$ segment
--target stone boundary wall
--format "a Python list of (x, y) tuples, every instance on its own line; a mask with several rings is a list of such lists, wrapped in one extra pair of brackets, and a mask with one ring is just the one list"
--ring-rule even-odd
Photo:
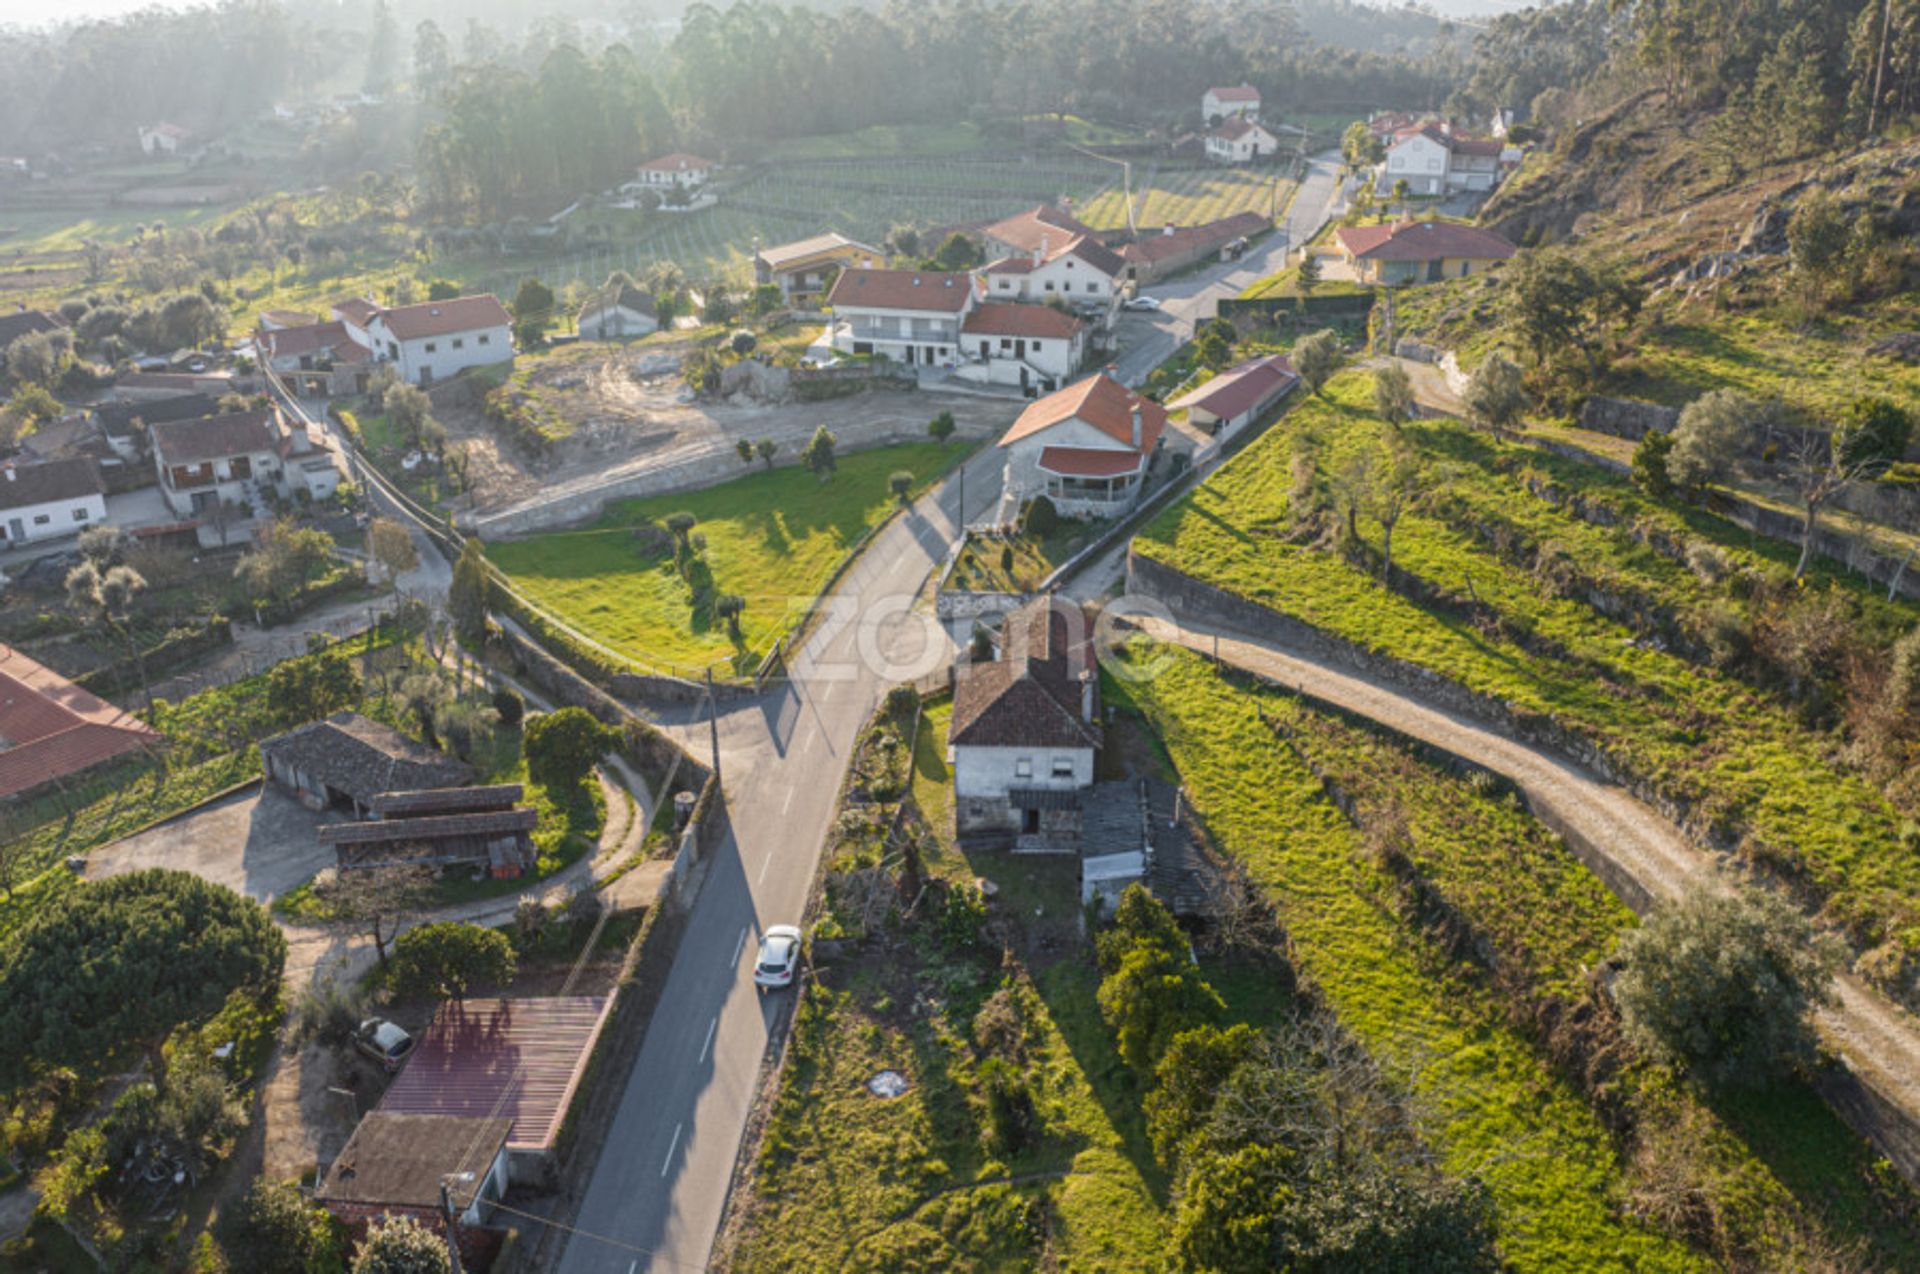
[(1590, 395), (1582, 405), (1578, 419), (1579, 427), (1637, 442), (1651, 431), (1670, 433), (1678, 421), (1679, 409), (1639, 400)]

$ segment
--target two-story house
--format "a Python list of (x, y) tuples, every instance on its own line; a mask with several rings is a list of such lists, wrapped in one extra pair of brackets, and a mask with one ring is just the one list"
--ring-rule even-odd
[(832, 347), (844, 353), (880, 355), (902, 363), (931, 366), (953, 363), (958, 357), (962, 323), (975, 304), (974, 285), (970, 274), (935, 271), (876, 269), (854, 269), (841, 272), (826, 301), (833, 314), (829, 329)]
[(73, 535), (106, 521), (106, 512), (102, 481), (92, 458), (74, 457), (33, 464), (0, 466), (0, 547), (11, 548), (43, 540)]
[(964, 379), (1018, 386), (1024, 390), (1049, 392), (1066, 382), (1079, 367), (1086, 355), (1087, 323), (1058, 307), (986, 301), (975, 306), (962, 321), (962, 365), (958, 374)]
[(1080, 236), (1098, 239), (1097, 231), (1074, 217), (1064, 208), (1041, 205), (992, 224), (980, 233), (987, 260), (1027, 255), (1044, 246), (1057, 248)]
[(1056, 298), (1081, 310), (1110, 311), (1119, 295), (1127, 275), (1124, 259), (1093, 236), (1054, 231), (1064, 237), (1057, 239), (1042, 231), (1030, 249), (992, 261), (982, 270), (988, 300), (1045, 302)]
[(756, 285), (777, 285), (786, 304), (804, 306), (817, 303), (840, 272), (850, 269), (875, 269), (885, 266), (887, 256), (880, 250), (833, 231), (791, 243), (758, 249), (754, 259)]
[(512, 320), (498, 298), (489, 293), (388, 308), (365, 302), (336, 304), (334, 311), (351, 339), (371, 350), (376, 360), (395, 364), (401, 380), (426, 386), (470, 368), (513, 361)]
[(1210, 124), (1217, 119), (1224, 121), (1231, 118), (1258, 119), (1261, 107), (1261, 98), (1257, 89), (1245, 84), (1238, 86), (1208, 88), (1202, 98), (1202, 119)]
[(1084, 611), (1047, 595), (1013, 612), (1005, 619), (996, 659), (963, 663), (957, 668), (948, 742), (953, 765), (956, 831), (963, 836), (993, 835), (1029, 838), (1029, 848), (1046, 848), (1046, 840), (1078, 837), (1081, 795), (1093, 785), (1096, 752), (1102, 743), (1098, 679), (1091, 648), (1091, 624)]
[(1400, 180), (1405, 180), (1412, 194), (1423, 196), (1438, 196), (1461, 191), (1490, 191), (1499, 179), (1500, 163), (1505, 146), (1497, 140), (1465, 138), (1454, 133), (1450, 125), (1444, 124), (1401, 130), (1387, 146), (1386, 160), (1379, 170), (1377, 190), (1388, 194)]
[(254, 337), (254, 345), (262, 363), (271, 368), (295, 394), (306, 396), (331, 396), (365, 391), (375, 359), (370, 349), (350, 336), (345, 323), (338, 319), (285, 327), (269, 327), (264, 318)]
[(645, 188), (679, 187), (689, 189), (704, 185), (719, 166), (716, 162), (693, 154), (676, 152), (658, 157), (639, 166), (636, 182), (630, 184)]
[(1167, 410), (1158, 403), (1132, 391), (1106, 374), (1096, 374), (1031, 403), (997, 444), (1007, 453), (1002, 488), (1021, 501), (1045, 494), (1061, 515), (1073, 517), (1117, 517), (1137, 503), (1167, 422)]
[(152, 425), (149, 432), (161, 492), (169, 507), (180, 517), (205, 516), (220, 508), (238, 506), (254, 516), (265, 512), (268, 491), (290, 500), (302, 491), (315, 500), (327, 498), (336, 490), (341, 479), (330, 452), (316, 441), (303, 426), (291, 425), (276, 407)]
[(1255, 119), (1234, 116), (1206, 134), (1205, 147), (1208, 158), (1216, 162), (1234, 164), (1248, 163), (1263, 157), (1272, 157), (1278, 153), (1279, 139)]

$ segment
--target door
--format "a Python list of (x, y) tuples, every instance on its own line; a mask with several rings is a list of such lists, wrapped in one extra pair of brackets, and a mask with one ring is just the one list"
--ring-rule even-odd
[(1026, 341), (1021, 338), (1016, 338), (1014, 348), (1015, 358), (1024, 360), (1026, 353)]
[(25, 536), (24, 522), (20, 517), (9, 518), (8, 527), (8, 536), (9, 540), (16, 543), (22, 541)]
[(1041, 818), (1039, 809), (1028, 809), (1024, 811), (1023, 830), (1026, 834), (1038, 834), (1041, 829)]

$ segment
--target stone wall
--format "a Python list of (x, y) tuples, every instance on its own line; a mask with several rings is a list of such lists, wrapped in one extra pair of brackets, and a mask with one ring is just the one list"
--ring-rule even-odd
[(1579, 423), (1582, 428), (1628, 439), (1636, 442), (1651, 430), (1671, 432), (1679, 417), (1679, 409), (1642, 401), (1593, 395), (1586, 399), (1579, 416)]

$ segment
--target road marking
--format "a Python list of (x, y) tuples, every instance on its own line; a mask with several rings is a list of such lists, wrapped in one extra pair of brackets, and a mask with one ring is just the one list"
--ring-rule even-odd
[(734, 952), (728, 966), (730, 968), (737, 966), (748, 935), (748, 929), (743, 926)]
[(704, 1063), (706, 1059), (714, 1037), (717, 1026), (717, 1014), (711, 1022), (697, 1063)]
[(756, 877), (756, 886), (764, 882), (764, 878), (773, 858), (774, 854), (770, 851), (764, 858), (762, 867)]
[(782, 816), (786, 816), (790, 809), (792, 802), (797, 791), (797, 786), (790, 786), (782, 806)]
[(677, 1126), (661, 1170), (661, 1177), (666, 1176), (671, 1164), (684, 1126), (683, 1122)]

